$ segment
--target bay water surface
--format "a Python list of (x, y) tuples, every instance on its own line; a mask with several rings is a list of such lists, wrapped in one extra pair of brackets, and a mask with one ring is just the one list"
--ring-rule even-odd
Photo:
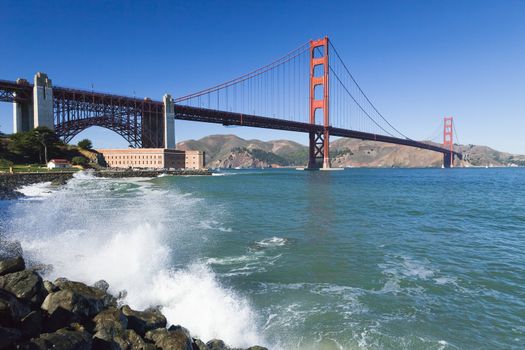
[(127, 291), (125, 302), (138, 309), (158, 304), (170, 323), (180, 324), (205, 341), (218, 337), (236, 348), (259, 344), (274, 349), (525, 349), (525, 168), (508, 169), (350, 169), (334, 172), (312, 172), (289, 170), (227, 170), (213, 176), (177, 177), (168, 176), (151, 179), (101, 179), (82, 173), (58, 190), (46, 184), (29, 186), (23, 190), (30, 196), (17, 201), (0, 201), (0, 235), (20, 241), (29, 263), (52, 265), (44, 278), (51, 279), (61, 276), (90, 283), (103, 279), (109, 282), (111, 292)]

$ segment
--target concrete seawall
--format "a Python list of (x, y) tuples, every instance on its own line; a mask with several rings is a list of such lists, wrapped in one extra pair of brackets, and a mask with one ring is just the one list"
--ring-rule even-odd
[(207, 169), (186, 169), (182, 170), (170, 170), (172, 171), (164, 170), (103, 170), (97, 171), (93, 174), (98, 177), (118, 178), (141, 177), (156, 177), (163, 174), (172, 175), (184, 176), (207, 175), (211, 175), (211, 171)]

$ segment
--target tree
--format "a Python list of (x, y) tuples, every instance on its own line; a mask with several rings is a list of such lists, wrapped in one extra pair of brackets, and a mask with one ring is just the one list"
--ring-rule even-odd
[(79, 165), (83, 166), (87, 164), (89, 160), (84, 157), (80, 156), (76, 156), (72, 158), (72, 164), (75, 165)]
[(82, 139), (84, 140), (79, 141), (77, 145), (78, 145), (79, 148), (83, 149), (88, 150), (92, 149), (93, 146), (91, 140), (87, 139)]
[(53, 146), (61, 142), (53, 131), (46, 127), (38, 127), (30, 131), (34, 136), (34, 138), (38, 143), (42, 147), (39, 147), (39, 159), (42, 164), (42, 151), (43, 149), (45, 164), (49, 163), (48, 162), (48, 147)]
[(57, 152), (57, 146), (62, 144), (59, 139), (53, 131), (46, 127), (40, 126), (30, 131), (24, 132), (19, 132), (10, 136), (11, 141), (9, 144), (9, 150), (14, 153), (18, 154), (33, 161), (38, 159), (41, 164), (44, 160), (47, 164), (48, 158), (48, 154), (55, 153)]

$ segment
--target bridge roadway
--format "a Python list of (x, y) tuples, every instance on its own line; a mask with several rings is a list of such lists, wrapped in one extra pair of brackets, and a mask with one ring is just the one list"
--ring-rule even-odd
[[(281, 130), (306, 133), (315, 132), (322, 132), (325, 128), (321, 125), (313, 125), (309, 123), (290, 121), (281, 119), (216, 110), (175, 104), (175, 119), (220, 124), (227, 126), (232, 125)], [(422, 142), (394, 137), (339, 128), (329, 127), (329, 135), (335, 136), (396, 144), (438, 152), (447, 155), (453, 154), (461, 160), (463, 154), (434, 145)], [(145, 104), (152, 105), (158, 108), (163, 106), (164, 102), (111, 94), (53, 86), (53, 96), (67, 96), (71, 100), (78, 98), (79, 102), (86, 103), (86, 95), (99, 103), (103, 100), (111, 100), (111, 104), (126, 105), (140, 105)], [(0, 80), (0, 101), (11, 102), (18, 100), (25, 101), (32, 98), (33, 84), (29, 83), (20, 84), (13, 81)]]
[[(322, 132), (325, 128), (321, 125), (313, 125), (308, 123), (289, 121), (280, 119), (235, 113), (195, 107), (189, 106), (175, 105), (175, 119), (201, 122), (222, 124), (227, 126), (232, 125), (254, 127), (307, 133), (314, 132)], [(451, 153), (450, 150), (430, 144), (409, 139), (405, 139), (382, 135), (339, 128), (329, 127), (329, 135), (335, 136), (396, 144), (428, 150), (446, 154)], [(462, 159), (462, 154), (454, 151), (452, 153)]]

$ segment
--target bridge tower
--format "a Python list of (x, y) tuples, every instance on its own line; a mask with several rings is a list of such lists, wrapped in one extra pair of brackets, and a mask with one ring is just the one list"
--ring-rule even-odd
[(52, 85), (51, 81), (46, 74), (39, 72), (35, 75), (34, 79), (33, 98), (34, 128), (41, 126), (45, 126), (52, 130), (54, 129), (54, 116), (53, 93)]
[(175, 143), (174, 116), (175, 118), (174, 101), (170, 94), (166, 94), (163, 96), (164, 112), (164, 117), (163, 115), (164, 123), (164, 137), (163, 135), (164, 143), (164, 148), (171, 149), (175, 149)]
[(322, 39), (310, 41), (310, 88), (309, 92), (310, 122), (311, 125), (316, 125), (316, 112), (322, 110), (323, 120), (323, 131), (311, 131), (309, 134), (309, 154), (308, 169), (319, 169), (322, 161), (322, 169), (330, 169), (329, 142), (329, 43), (328, 36)]
[(454, 156), (453, 127), (453, 117), (445, 117), (444, 120), (443, 148), (450, 150), (450, 152), (444, 154), (444, 167), (447, 168), (453, 167), (454, 160)]

